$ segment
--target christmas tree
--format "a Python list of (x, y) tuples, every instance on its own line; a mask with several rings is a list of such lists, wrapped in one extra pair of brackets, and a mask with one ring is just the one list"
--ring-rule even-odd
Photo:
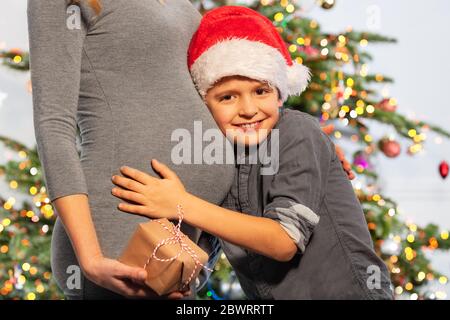
[[(377, 184), (378, 175), (371, 160), (378, 152), (392, 158), (399, 155), (401, 149), (399, 142), (387, 136), (375, 142), (368, 127), (375, 122), (392, 126), (409, 146), (408, 153), (414, 155), (422, 150), (427, 131), (432, 131), (445, 137), (450, 137), (449, 133), (435, 126), (423, 122), (412, 121), (398, 112), (395, 98), (382, 98), (372, 84), (390, 83), (394, 80), (385, 75), (368, 73), (368, 64), (373, 57), (363, 49), (370, 43), (395, 43), (395, 39), (368, 32), (358, 32), (350, 29), (338, 34), (333, 34), (322, 32), (318, 23), (313, 19), (303, 16), (296, 1), (280, 0), (261, 0), (259, 1), (245, 1), (245, 5), (261, 13), (273, 21), (285, 41), (293, 59), (308, 66), (312, 72), (312, 80), (307, 90), (299, 97), (290, 97), (284, 106), (309, 113), (319, 118), (323, 125), (333, 123), (337, 129), (334, 133), (335, 140), (348, 139), (356, 150), (353, 154), (346, 155), (352, 160), (354, 170), (362, 183), (355, 184), (355, 191), (362, 205), (377, 254), (382, 257), (391, 273), (391, 278), (397, 295), (408, 294), (413, 298), (437, 298), (434, 293), (421, 291), (421, 287), (433, 279), (437, 279), (442, 283), (447, 282), (447, 277), (434, 271), (425, 255), (426, 250), (449, 249), (448, 232), (432, 224), (422, 227), (412, 224), (406, 224), (398, 215), (396, 202), (384, 195)], [(223, 299), (243, 297), (237, 279), (223, 254), (210, 282), (200, 295), (204, 298)], [(218, 6), (239, 4), (239, 1), (194, 1), (198, 9), (203, 13)], [(332, 9), (335, 0), (323, 0), (317, 2), (325, 9)], [(440, 170), (444, 177), (448, 171), (448, 165), (442, 162)]]
[[(388, 266), (397, 295), (407, 294), (414, 298), (440, 298), (433, 293), (421, 290), (428, 282), (437, 279), (444, 284), (448, 279), (434, 270), (425, 254), (426, 250), (445, 250), (450, 248), (449, 233), (432, 224), (422, 227), (404, 222), (398, 214), (396, 202), (383, 194), (378, 185), (378, 175), (371, 160), (378, 152), (393, 158), (400, 153), (400, 143), (387, 136), (375, 142), (369, 126), (377, 122), (392, 126), (409, 146), (408, 153), (414, 155), (422, 150), (427, 132), (431, 131), (448, 138), (450, 134), (435, 126), (421, 121), (412, 121), (397, 111), (396, 101), (392, 98), (381, 98), (373, 84), (393, 82), (389, 77), (381, 74), (369, 74), (366, 67), (373, 57), (364, 50), (368, 43), (395, 43), (394, 39), (367, 32), (357, 32), (350, 29), (338, 34), (323, 33), (318, 23), (313, 19), (300, 15), (301, 11), (296, 2), (285, 0), (263, 0), (259, 1), (247, 1), (245, 5), (260, 12), (272, 20), (284, 39), (293, 59), (309, 67), (313, 75), (311, 84), (301, 97), (292, 97), (285, 103), (286, 107), (303, 111), (318, 117), (323, 124), (335, 124), (334, 137), (339, 145), (340, 138), (351, 142), (356, 151), (347, 154), (361, 183), (355, 184), (355, 191), (363, 208), (376, 251)], [(0, 142), (16, 156), (0, 166), (0, 172), (12, 191), (21, 192), (28, 199), (18, 206), (15, 197), (3, 198), (0, 194), (0, 299), (59, 299), (64, 297), (52, 280), (50, 265), (50, 240), (55, 218), (52, 206), (48, 199), (36, 148), (30, 149), (19, 142), (0, 136)], [(224, 255), (222, 255), (208, 284), (198, 296), (204, 299), (215, 299), (244, 298), (237, 279)], [(29, 69), (28, 54), (16, 49), (0, 52), (0, 58), (6, 66), (23, 72)], [(195, 1), (191, 2), (203, 13), (220, 5), (235, 4), (234, 1)], [(325, 9), (329, 9), (334, 5), (334, 0), (321, 0), (320, 5)], [(448, 165), (442, 162), (440, 170), (444, 178), (448, 173)]]

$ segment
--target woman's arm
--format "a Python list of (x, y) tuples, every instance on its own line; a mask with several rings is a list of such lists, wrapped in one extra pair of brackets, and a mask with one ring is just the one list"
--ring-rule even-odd
[(83, 270), (90, 258), (101, 255), (100, 247), (92, 223), (87, 197), (88, 192), (84, 176), (76, 147), (76, 115), (78, 102), (82, 49), (85, 32), (84, 28), (70, 30), (64, 21), (71, 16), (66, 11), (66, 2), (62, 0), (52, 2), (29, 0), (27, 9), (29, 34), (31, 75), (33, 96), (33, 115), (37, 147), (45, 178), (48, 195), (66, 229), (74, 247), (76, 254)]
[(130, 177), (134, 180), (119, 176), (113, 176), (113, 183), (126, 189), (113, 188), (113, 195), (140, 204), (136, 205), (124, 203), (118, 205), (120, 210), (143, 215), (154, 218), (164, 217), (174, 220), (178, 218), (177, 211), (177, 204), (182, 205), (184, 212), (184, 220), (191, 225), (234, 244), (274, 259), (280, 261), (289, 261), (297, 251), (296, 245), (279, 223), (271, 219), (253, 216), (226, 209), (210, 203), (188, 193), (175, 173), (162, 163), (153, 160), (152, 167), (165, 179), (158, 179), (138, 170), (127, 167), (121, 168), (122, 173)]
[(53, 203), (67, 232), (81, 267), (84, 271), (91, 271), (89, 264), (96, 258), (101, 257), (102, 253), (100, 247), (91, 217), (87, 195), (81, 194), (75, 194), (73, 195), (57, 198)]

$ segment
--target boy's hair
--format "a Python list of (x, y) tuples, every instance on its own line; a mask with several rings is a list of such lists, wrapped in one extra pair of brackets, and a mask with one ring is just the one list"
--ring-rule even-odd
[(208, 90), (219, 79), (229, 76), (238, 75), (261, 81), (266, 81), (278, 89), (280, 100), (285, 101), (289, 95), (298, 95), (305, 90), (310, 78), (310, 73), (307, 67), (292, 60), (286, 45), (278, 32), (269, 19), (255, 11), (241, 6), (223, 6), (208, 12), (203, 18), (198, 29), (191, 40), (188, 52), (188, 66), (195, 84), (200, 94), (204, 98)]
[[(280, 101), (281, 98), (281, 94), (279, 89), (271, 83), (270, 82), (265, 80), (263, 81), (256, 79), (252, 79), (260, 82), (265, 83), (270, 87), (273, 89), (275, 89), (277, 93), (277, 97)], [(219, 79), (212, 85), (210, 89), (216, 85), (218, 82), (227, 77), (222, 77), (224, 78)], [(243, 78), (247, 78), (249, 77), (245, 77)], [(250, 77), (249, 79), (251, 79)]]

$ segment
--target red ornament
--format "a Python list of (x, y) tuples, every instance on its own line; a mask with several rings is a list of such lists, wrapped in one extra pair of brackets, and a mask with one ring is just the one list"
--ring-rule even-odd
[(401, 151), (401, 147), (399, 143), (397, 141), (388, 139), (389, 138), (385, 138), (381, 140), (380, 139), (379, 147), (382, 152), (388, 157), (393, 158), (397, 157), (400, 153)]
[(445, 179), (447, 176), (449, 172), (449, 165), (446, 161), (442, 161), (439, 166), (439, 172), (442, 178)]
[(376, 105), (375, 107), (380, 110), (388, 112), (395, 112), (397, 107), (397, 105), (391, 103), (390, 99), (385, 98), (377, 104)]

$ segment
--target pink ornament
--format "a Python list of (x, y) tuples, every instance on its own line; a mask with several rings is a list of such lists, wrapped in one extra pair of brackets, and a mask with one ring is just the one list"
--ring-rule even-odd
[(376, 108), (383, 111), (390, 112), (395, 112), (397, 107), (397, 105), (391, 103), (390, 100), (390, 99), (385, 98), (376, 105)]
[(300, 47), (299, 47), (298, 51), (303, 52), (308, 56), (313, 57), (315, 57), (319, 55), (320, 51), (318, 49), (311, 46), (302, 46)]
[(363, 168), (364, 169), (370, 169), (371, 167), (371, 165), (369, 161), (368, 156), (366, 153), (362, 152), (358, 152), (354, 157), (353, 163), (355, 166), (359, 166)]

